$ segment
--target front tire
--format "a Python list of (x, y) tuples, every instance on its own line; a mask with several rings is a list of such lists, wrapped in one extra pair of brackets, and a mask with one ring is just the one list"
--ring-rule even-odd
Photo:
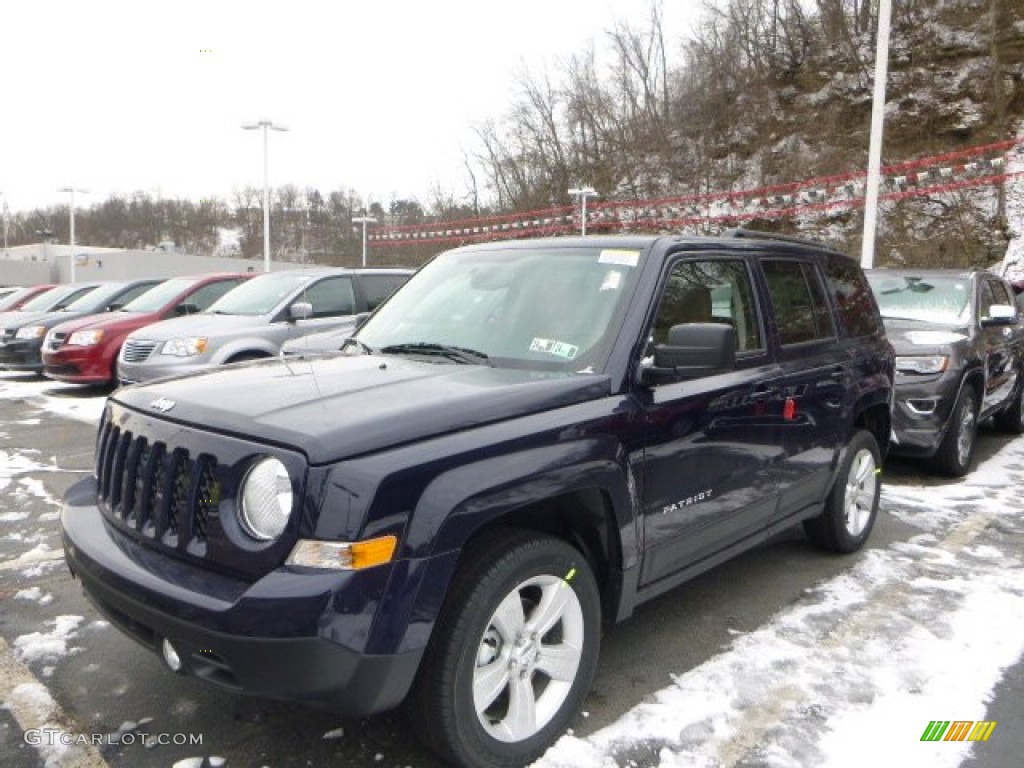
[(461, 766), (517, 766), (533, 762), (561, 735), (579, 709), (591, 683), (599, 650), (600, 597), (591, 569), (579, 551), (560, 540), (530, 532), (505, 530), (478, 543), (457, 572), (409, 702), (413, 723), (423, 740), (448, 760)]
[(861, 548), (869, 536), (877, 516), (881, 485), (879, 481), (881, 458), (877, 441), (871, 433), (858, 429), (847, 444), (834, 485), (827, 498), (823, 512), (820, 516), (804, 521), (805, 532), (816, 545), (827, 551), (839, 553), (851, 553)]
[(963, 389), (954, 407), (946, 433), (932, 461), (933, 468), (939, 473), (952, 477), (962, 477), (968, 473), (972, 461), (978, 428), (977, 419), (978, 409), (977, 396), (973, 388), (968, 383)]

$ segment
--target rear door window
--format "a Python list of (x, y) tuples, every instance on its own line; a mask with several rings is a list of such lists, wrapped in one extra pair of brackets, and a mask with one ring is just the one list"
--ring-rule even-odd
[(780, 342), (783, 346), (834, 338), (835, 334), (830, 312), (825, 300), (823, 290), (813, 265), (794, 259), (769, 259), (763, 259), (762, 264), (774, 311)]
[(366, 301), (366, 311), (372, 311), (395, 292), (402, 284), (408, 280), (409, 275), (395, 274), (372, 274), (370, 275), (360, 275), (358, 279)]
[(206, 284), (198, 289), (182, 301), (183, 305), (189, 305), (194, 308), (190, 311), (202, 311), (206, 309), (222, 296), (240, 284), (241, 280), (226, 280)]

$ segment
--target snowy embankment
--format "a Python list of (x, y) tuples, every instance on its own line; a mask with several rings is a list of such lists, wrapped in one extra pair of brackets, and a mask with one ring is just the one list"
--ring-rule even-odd
[(661, 768), (760, 765), (776, 767), (894, 765), (958, 766), (970, 750), (970, 742), (922, 742), (920, 738), (931, 720), (984, 720), (986, 705), (1004, 670), (1024, 656), (1024, 571), (1020, 539), (1024, 529), (1024, 508), (1017, 489), (1024, 480), (1024, 437), (1009, 444), (960, 484), (931, 487), (890, 486), (883, 493), (882, 509), (925, 532), (906, 542), (866, 553), (852, 570), (807, 592), (799, 602), (756, 631), (737, 638), (729, 649), (689, 672), (666, 670), (673, 683), (609, 726), (583, 739), (568, 735), (536, 765), (548, 768), (630, 765), (632, 755), (657, 753)]

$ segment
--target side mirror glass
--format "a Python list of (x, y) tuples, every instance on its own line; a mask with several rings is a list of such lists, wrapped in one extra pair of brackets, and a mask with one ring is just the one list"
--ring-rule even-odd
[(1014, 307), (1010, 305), (995, 304), (990, 306), (988, 316), (982, 319), (982, 326), (995, 325), (1004, 325), (1013, 324), (1017, 319), (1017, 313)]

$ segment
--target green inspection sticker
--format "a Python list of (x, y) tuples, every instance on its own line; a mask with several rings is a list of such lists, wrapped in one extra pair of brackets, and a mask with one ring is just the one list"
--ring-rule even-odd
[(529, 349), (532, 352), (541, 352), (553, 355), (567, 360), (571, 360), (575, 358), (579, 351), (579, 347), (565, 342), (554, 340), (539, 338), (534, 338), (531, 343)]

